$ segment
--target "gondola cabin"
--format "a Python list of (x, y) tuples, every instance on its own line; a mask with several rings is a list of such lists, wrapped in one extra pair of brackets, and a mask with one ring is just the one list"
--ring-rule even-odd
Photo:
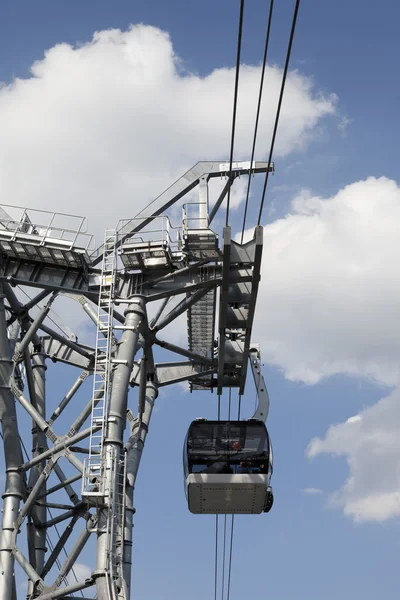
[(273, 497), (270, 482), (272, 474), (272, 450), (266, 426), (262, 421), (255, 420), (243, 421), (211, 421), (200, 419), (191, 423), (186, 438), (184, 448), (184, 468), (186, 493), (189, 510), (196, 514), (258, 514), (269, 511), (272, 507)]

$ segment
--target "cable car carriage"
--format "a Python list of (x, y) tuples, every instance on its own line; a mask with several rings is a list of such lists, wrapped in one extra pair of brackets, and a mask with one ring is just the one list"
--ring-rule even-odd
[(184, 457), (185, 487), (189, 510), (196, 514), (259, 514), (271, 510), (273, 502), (273, 493), (270, 484), (273, 469), (272, 448), (265, 423), (256, 419), (245, 421), (209, 421), (202, 418), (191, 422), (185, 441)]

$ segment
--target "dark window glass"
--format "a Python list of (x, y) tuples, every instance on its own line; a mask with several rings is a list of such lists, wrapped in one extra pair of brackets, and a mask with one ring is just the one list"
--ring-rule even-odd
[(187, 444), (188, 459), (190, 472), (227, 473), (268, 473), (268, 463), (269, 443), (267, 431), (264, 424), (259, 422), (234, 422), (209, 421), (192, 423), (188, 433)]

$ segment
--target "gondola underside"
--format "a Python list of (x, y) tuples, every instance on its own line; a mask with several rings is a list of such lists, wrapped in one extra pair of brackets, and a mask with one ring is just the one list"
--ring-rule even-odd
[(196, 474), (190, 473), (186, 479), (189, 510), (195, 514), (259, 514), (265, 511), (268, 501), (268, 487), (269, 479), (268, 475), (260, 474)]

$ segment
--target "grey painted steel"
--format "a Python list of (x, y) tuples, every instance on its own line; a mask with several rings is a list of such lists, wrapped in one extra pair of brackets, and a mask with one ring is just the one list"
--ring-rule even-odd
[(257, 394), (258, 402), (256, 410), (252, 418), (260, 420), (265, 423), (268, 417), (270, 402), (268, 393), (264, 378), (261, 369), (261, 359), (259, 346), (252, 343), (249, 354), (250, 363)]
[(37, 332), (37, 331), (42, 324), (49, 312), (54, 299), (54, 295), (42, 309), (41, 309), (22, 339), (22, 340), (17, 346), (17, 352), (21, 358), (23, 354), (28, 347), (30, 343), (33, 339)]
[(200, 289), (193, 294), (185, 298), (180, 302), (155, 326), (154, 331), (155, 332), (159, 331), (165, 327), (179, 316), (188, 310), (192, 305), (200, 300), (208, 293), (208, 289)]
[[(195, 187), (199, 184), (201, 178), (205, 176), (208, 178), (220, 177), (227, 174), (229, 170), (229, 166), (221, 162), (209, 161), (203, 161), (198, 163), (188, 171), (140, 212), (131, 220), (131, 224), (127, 232), (120, 236), (117, 245), (118, 248), (123, 242), (126, 239), (145, 228), (155, 217), (160, 215)], [(269, 170), (273, 170), (267, 162), (256, 162), (252, 169), (250, 169), (250, 164), (241, 168), (237, 166), (234, 173), (240, 174), (249, 174), (250, 170), (253, 173), (263, 173)], [(93, 267), (102, 261), (103, 247), (102, 245), (92, 256), (98, 255), (92, 262)], [(147, 217), (149, 209), (151, 210), (151, 216), (146, 219), (143, 217)]]
[[(201, 377), (216, 373), (216, 367), (211, 368), (206, 371), (202, 371), (202, 365), (191, 361), (175, 361), (177, 362), (160, 363), (156, 364), (154, 370), (156, 379), (159, 387), (170, 385), (184, 381), (201, 380)], [(131, 386), (139, 386), (140, 382), (140, 367), (138, 363), (135, 363), (132, 371), (131, 380)]]
[(74, 366), (84, 370), (91, 370), (92, 358), (95, 352), (94, 348), (80, 344), (79, 347), (89, 354), (90, 359), (83, 355), (81, 351), (77, 352), (75, 349), (71, 349), (70, 346), (66, 345), (63, 340), (55, 340), (51, 335), (47, 335), (41, 338), (43, 348), (47, 357), (51, 359), (53, 363), (60, 362)]
[(53, 330), (47, 326), (41, 323), (40, 329), (46, 333), (54, 339), (59, 341), (74, 351), (86, 358), (92, 360), (93, 356), (90, 350), (89, 351), (84, 347), (66, 338), (57, 332)]
[(48, 489), (44, 492), (42, 493), (38, 496), (38, 500), (42, 498), (47, 497), (53, 493), (60, 490), (61, 489), (65, 488), (68, 484), (73, 483), (81, 479), (81, 475), (79, 474), (70, 478), (66, 478), (60, 483)]
[(180, 346), (155, 338), (154, 343), (165, 349), (170, 351), (181, 355), (191, 359), (197, 363), (202, 364), (209, 366), (213, 366), (216, 364), (214, 359), (203, 356), (190, 351), (180, 347)]
[(60, 554), (73, 531), (73, 528), (76, 523), (81, 515), (79, 513), (74, 515), (70, 521), (62, 534), (61, 534), (59, 539), (53, 550), (48, 558), (44, 567), (40, 574), (43, 580), (48, 573), (56, 562)]
[(26, 303), (25, 302), (24, 308), (27, 312), (28, 311), (35, 306), (45, 298), (51, 293), (50, 290), (42, 290), (42, 291), (32, 298)]
[[(36, 408), (39, 414), (45, 419), (46, 417), (46, 403), (45, 374), (46, 370), (45, 357), (42, 352), (37, 352), (32, 355), (32, 362)], [(46, 531), (43, 527), (37, 528), (32, 518), (32, 522), (28, 524), (28, 541), (30, 533), (34, 547), (35, 557), (34, 567), (40, 573), (44, 567), (46, 548)], [(46, 448), (46, 437), (33, 420), (32, 434), (33, 440), (34, 456), (40, 455)], [(35, 485), (46, 466), (46, 462), (42, 460), (37, 466), (31, 469), (28, 484), (29, 488), (34, 488)], [(47, 508), (38, 504), (35, 508), (35, 518), (40, 523), (44, 523), (47, 519)], [(44, 493), (46, 488), (46, 481), (44, 483), (40, 493)], [(33, 592), (33, 588), (29, 591)]]
[(45, 451), (41, 454), (22, 464), (22, 461), (18, 468), (20, 472), (25, 471), (30, 469), (38, 464), (43, 460), (52, 457), (57, 454), (67, 449), (71, 446), (80, 441), (90, 436), (91, 428), (87, 429), (71, 437), (67, 437), (56, 443), (53, 448)]
[[(7, 282), (3, 282), (2, 286), (4, 294), (5, 294), (10, 305), (11, 310), (17, 315), (20, 321), (21, 331), (24, 333), (30, 328), (32, 320), (19, 301), (14, 291), (11, 286)], [(33, 342), (38, 345), (40, 342), (38, 335), (35, 334), (33, 337)]]
[(79, 389), (86, 379), (89, 374), (85, 369), (79, 376), (78, 378), (70, 389), (66, 394), (61, 402), (55, 410), (49, 420), (49, 425), (52, 425), (55, 420), (59, 417), (65, 408), (66, 408), (70, 401)]
[(91, 587), (95, 582), (91, 579), (82, 583), (78, 583), (67, 586), (61, 589), (49, 592), (42, 595), (40, 597), (41, 600), (51, 600), (64, 597), (67, 594), (73, 593)]
[(158, 385), (150, 380), (146, 385), (145, 390), (145, 399), (144, 408), (141, 419), (136, 419), (133, 424), (132, 428), (131, 435), (125, 447), (127, 455), (127, 460), (126, 470), (127, 474), (126, 493), (127, 507), (125, 521), (125, 529), (123, 555), (123, 568), (124, 576), (123, 578), (125, 598), (130, 598), (131, 571), (132, 561), (132, 539), (133, 517), (134, 511), (133, 500), (135, 484), (146, 438), (155, 401), (158, 395)]
[(227, 180), (225, 185), (219, 197), (213, 207), (210, 213), (209, 218), (209, 224), (211, 224), (221, 205), (227, 194), (235, 179), (235, 174), (232, 174)]
[(253, 240), (242, 245), (231, 240), (231, 227), (224, 227), (222, 279), (223, 281), (220, 292), (218, 346), (218, 394), (222, 393), (223, 387), (239, 387), (239, 395), (243, 394), (245, 385), (252, 327), (259, 284), (263, 241), (263, 230), (261, 226), (256, 226)]
[[(103, 451), (107, 457), (110, 450), (117, 460), (123, 450), (123, 435), (126, 423), (127, 401), (130, 378), (137, 346), (141, 324), (146, 320), (146, 309), (144, 299), (138, 296), (136, 304), (131, 303), (126, 311), (125, 327), (118, 349), (117, 358), (120, 362), (116, 365), (113, 377), (112, 389), (109, 407), (106, 437), (103, 443)], [(98, 513), (99, 531), (97, 541), (97, 559), (96, 570), (100, 573), (107, 574), (109, 559), (108, 553), (109, 545), (115, 541), (108, 539), (107, 532), (108, 508), (99, 508)], [(114, 582), (110, 582), (105, 574), (96, 578), (97, 600), (109, 600), (109, 584), (114, 587)], [(105, 479), (105, 487), (113, 488), (116, 482), (107, 480), (113, 472), (111, 465), (106, 464)]]
[[(77, 495), (71, 485), (72, 481), (67, 478), (64, 473), (58, 462), (54, 466), (54, 471), (69, 497), (72, 504), (78, 504), (79, 500)], [(81, 473), (79, 473), (79, 478), (81, 477)]]
[(0, 283), (0, 415), (2, 427), (6, 473), (6, 480), (3, 505), (2, 528), (0, 542), (0, 600), (12, 600), (14, 585), (14, 557), (12, 553), (12, 540), (15, 521), (18, 517), (20, 503), (25, 493), (24, 475), (17, 469), (23, 460), (18, 428), (15, 401), (11, 392), (10, 383), (13, 364), (11, 358), (10, 345), (7, 336), (3, 289)]

